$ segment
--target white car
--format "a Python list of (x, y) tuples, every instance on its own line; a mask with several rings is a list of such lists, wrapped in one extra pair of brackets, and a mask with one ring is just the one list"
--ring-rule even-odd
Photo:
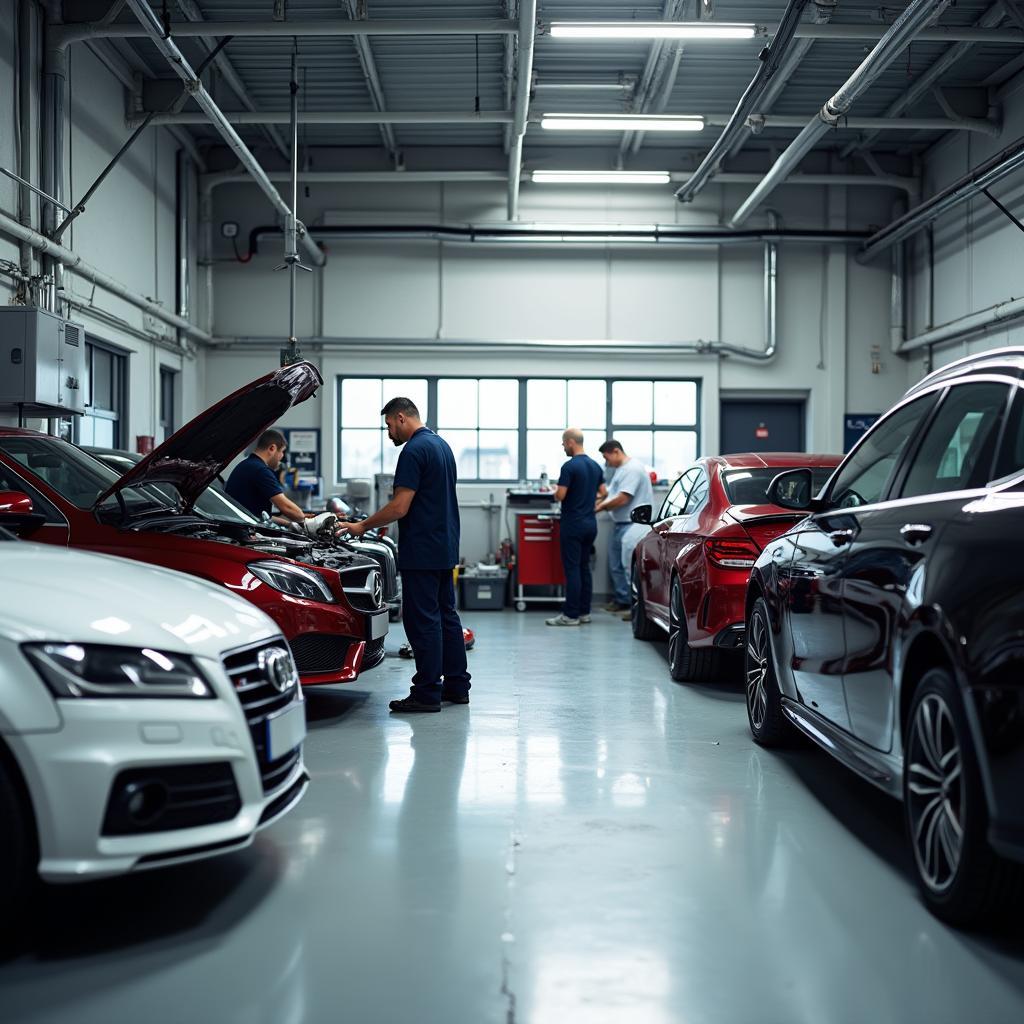
[(304, 701), (291, 654), (274, 621), (244, 600), (190, 576), (132, 561), (17, 541), (0, 529), (0, 879), (0, 917), (24, 892), (34, 869), (46, 881), (65, 882), (106, 876), (204, 857), (245, 847), (257, 832), (295, 805), (309, 785), (301, 751), (306, 729)]

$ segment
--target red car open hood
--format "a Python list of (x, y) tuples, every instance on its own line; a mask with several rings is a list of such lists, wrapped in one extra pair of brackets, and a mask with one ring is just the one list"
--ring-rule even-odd
[(318, 369), (310, 363), (302, 362), (275, 371), (246, 385), (197, 416), (125, 473), (120, 480), (97, 499), (94, 508), (121, 489), (148, 483), (170, 483), (177, 489), (188, 509), (231, 461), (292, 407), (312, 397), (323, 382)]

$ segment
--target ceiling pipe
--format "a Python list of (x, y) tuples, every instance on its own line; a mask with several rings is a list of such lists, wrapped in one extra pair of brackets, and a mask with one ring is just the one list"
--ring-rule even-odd
[(912, 236), (944, 214), (980, 194), (984, 190), (1024, 166), (1024, 136), (1010, 146), (975, 168), (869, 238), (856, 257), (859, 262), (867, 263), (892, 246)]
[[(854, 103), (892, 63), (929, 22), (944, 11), (951, 0), (912, 0), (861, 64), (807, 125), (779, 158), (760, 184), (752, 192), (732, 217), (730, 227), (739, 227), (793, 170), (824, 135), (838, 125)], [(821, 28), (834, 28), (830, 25)]]
[[(146, 0), (127, 0), (128, 4), (139, 19), (145, 32), (181, 79), (191, 95), (214, 124), (225, 141), (270, 201), (275, 210), (285, 222), (292, 213), (258, 161), (235, 131), (173, 40), (164, 37), (162, 27)], [(299, 241), (315, 266), (324, 266), (325, 255), (302, 228)]]
[(213, 339), (209, 334), (160, 305), (128, 289), (125, 285), (94, 267), (69, 249), (52, 241), (43, 235), (23, 225), (19, 221), (0, 211), (0, 232), (27, 243), (39, 253), (59, 263), (65, 268), (159, 320), (204, 344), (211, 344)]
[[(895, 100), (885, 111), (884, 117), (896, 117), (930, 94), (932, 90), (942, 77), (969, 52), (973, 44), (969, 42), (958, 42), (952, 46), (935, 62), (916, 79), (907, 91)], [(1003, 19), (1005, 11), (1003, 2), (998, 2), (988, 9), (976, 23), (977, 27), (986, 28), (996, 27)], [(856, 150), (870, 147), (877, 136), (877, 132), (872, 132), (863, 138), (850, 143), (840, 153), (841, 158), (846, 159)]]
[(519, 0), (518, 38), (514, 118), (509, 147), (507, 213), (508, 221), (517, 221), (519, 213), (519, 195), (522, 167), (522, 154), (532, 82), (537, 10), (537, 0)]
[[(868, 117), (844, 117), (839, 118), (835, 124), (828, 126), (834, 130), (870, 130), (874, 131), (905, 130), (970, 131), (996, 137), (1001, 134), (1002, 127), (999, 122), (982, 118)], [(757, 135), (765, 128), (790, 129), (806, 127), (806, 118), (757, 113), (747, 118), (747, 125), (752, 128)], [(717, 119), (705, 117), (705, 124), (716, 125)]]
[[(287, 37), (306, 36), (333, 37), (383, 35), (426, 36), (449, 35), (503, 35), (516, 34), (520, 27), (515, 21), (499, 19), (406, 19), (366, 20), (333, 19), (315, 20), (290, 19), (283, 21), (231, 21), (175, 22), (171, 25), (171, 38), (203, 38), (230, 35), (238, 37)], [(104, 38), (144, 38), (151, 35), (142, 25), (130, 23), (107, 24), (94, 22), (62, 25), (56, 40), (60, 46), (89, 39)], [(134, 10), (134, 0), (127, 0)]]
[[(308, 230), (325, 239), (351, 241), (438, 241), (450, 243), (485, 245), (626, 247), (676, 245), (698, 246), (745, 245), (766, 243), (857, 244), (866, 239), (868, 232), (849, 230), (818, 231), (801, 229), (759, 229), (731, 230), (719, 227), (683, 226), (672, 224), (610, 224), (606, 225), (527, 223), (461, 224), (385, 224), (315, 225)], [(258, 252), (261, 238), (281, 235), (281, 229), (273, 225), (253, 227), (249, 237), (250, 253)]]
[[(224, 52), (219, 52), (214, 59), (214, 64), (221, 73), (226, 83), (235, 94), (241, 104), (248, 110), (254, 110), (255, 106), (246, 88), (229, 58)], [(193, 23), (203, 23), (206, 19), (194, 0), (175, 0), (184, 18)], [(265, 130), (265, 134), (281, 155), (288, 160), (289, 154), (281, 133), (274, 126), (268, 126)], [(204, 46), (209, 51), (210, 45), (204, 42)]]
[[(424, 124), (514, 124), (514, 111), (397, 111), (306, 110), (298, 112), (298, 124), (351, 124), (355, 125)], [(225, 111), (221, 114), (227, 122), (234, 125), (290, 124), (291, 116), (289, 111), (255, 111)], [(153, 125), (204, 125), (210, 123), (212, 117), (205, 111), (155, 113), (148, 122)], [(134, 127), (149, 115), (143, 113), (130, 116), (127, 121), (129, 127)]]
[(956, 342), (1001, 329), (1012, 323), (1024, 318), (1024, 298), (1006, 301), (924, 332), (907, 340), (897, 349), (897, 353), (902, 355), (917, 349), (936, 345)]
[[(811, 38), (796, 39), (783, 58), (775, 74), (760, 98), (759, 105), (762, 113), (767, 113), (778, 99), (801, 63), (815, 42)], [(814, 0), (813, 24), (828, 24), (840, 0)], [(751, 133), (748, 124), (743, 131), (739, 132), (727, 154), (727, 159), (735, 158), (749, 139)]]
[[(664, 75), (658, 95), (651, 109), (653, 114), (662, 114), (667, 106), (677, 80), (684, 51), (683, 45), (678, 40), (672, 48), (672, 52), (668, 62), (668, 68)], [(646, 135), (645, 131), (636, 131), (633, 135), (630, 151), (633, 155), (639, 152)]]
[(753, 78), (745, 90), (724, 129), (700, 164), (683, 186), (674, 195), (681, 202), (690, 202), (717, 172), (728, 151), (744, 130), (748, 117), (755, 109), (771, 80), (785, 60), (804, 10), (810, 0), (789, 0), (777, 33), (760, 56), (760, 64)]

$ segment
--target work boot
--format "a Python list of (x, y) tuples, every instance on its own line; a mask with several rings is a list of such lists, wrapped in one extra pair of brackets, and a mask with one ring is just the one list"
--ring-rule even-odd
[(622, 611), (626, 606), (615, 601), (611, 601), (602, 606), (603, 610), (611, 613)]
[(569, 618), (563, 613), (553, 618), (545, 619), (546, 625), (558, 627), (569, 626), (580, 626), (580, 619), (576, 618)]
[(405, 698), (393, 700), (389, 703), (390, 712), (395, 713), (426, 713), (441, 712), (440, 702), (436, 703), (429, 703), (421, 701), (416, 698), (411, 694)]
[(454, 704), (467, 705), (471, 702), (468, 693), (452, 693), (442, 692), (442, 702)]

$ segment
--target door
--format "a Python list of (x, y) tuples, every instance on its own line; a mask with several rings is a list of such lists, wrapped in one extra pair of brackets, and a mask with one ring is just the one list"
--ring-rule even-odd
[(801, 400), (728, 400), (722, 400), (720, 412), (721, 453), (762, 452), (805, 452), (805, 402)]
[(851, 726), (844, 689), (844, 672), (847, 650), (843, 603), (844, 578), (854, 542), (861, 527), (854, 509), (876, 505), (888, 493), (902, 453), (906, 450), (935, 401), (935, 395), (929, 394), (898, 408), (875, 428), (841, 466), (826, 497), (826, 510), (811, 517), (793, 537), (779, 558), (780, 595), (790, 631), (792, 678), (800, 701), (848, 732)]
[(656, 613), (667, 615), (669, 580), (667, 574), (681, 543), (678, 532), (678, 525), (685, 510), (689, 494), (702, 471), (695, 466), (681, 476), (671, 488), (658, 514), (647, 549), (648, 555), (643, 566), (646, 601), (653, 606)]
[(886, 751), (891, 750), (895, 721), (894, 688), (894, 660), (900, 618), (919, 601), (929, 552), (934, 549), (942, 525), (963, 506), (971, 491), (980, 492), (992, 477), (996, 443), (1011, 389), (1003, 383), (975, 382), (952, 387), (941, 402), (915, 451), (909, 451), (886, 504), (849, 512), (856, 526), (844, 575), (843, 605), (846, 639), (844, 685), (852, 732), (871, 747)]

